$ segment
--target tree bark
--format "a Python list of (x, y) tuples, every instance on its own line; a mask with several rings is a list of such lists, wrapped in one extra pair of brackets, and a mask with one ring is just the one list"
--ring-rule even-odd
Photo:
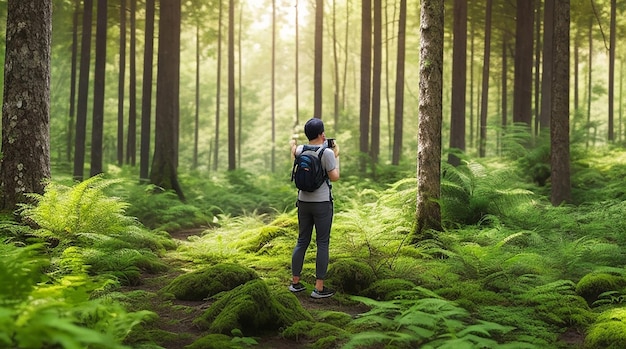
[(372, 35), (371, 0), (362, 0), (362, 6), (361, 50), (361, 55), (360, 76), (361, 80), (360, 89), (360, 136), (359, 140), (360, 160), (360, 173), (365, 174), (368, 160), (367, 156), (369, 152), (370, 107), (371, 79), (371, 47)]
[(526, 124), (530, 127), (532, 115), (531, 112), (532, 86), (533, 38), (533, 30), (534, 0), (517, 0), (516, 42), (515, 45), (515, 73), (514, 80), (513, 121)]
[(132, 166), (136, 166), (136, 155), (137, 111), (136, 72), (136, 24), (137, 0), (131, 0), (130, 17), (130, 59), (129, 66), (130, 70), (129, 75), (129, 102), (128, 125), (126, 156), (126, 163)]
[(373, 10), (374, 16), (374, 32), (373, 55), (372, 97), (371, 112), (371, 128), (370, 155), (374, 170), (377, 163), (380, 151), (380, 125), (381, 103), (382, 77), (382, 5), (381, 0), (374, 0), (374, 6)]
[(222, 1), (219, 1), (218, 27), (217, 48), (216, 88), (215, 107), (215, 128), (213, 160), (212, 166), (214, 171), (218, 171), (219, 153), (220, 118), (221, 96), (221, 78), (222, 56), (222, 28), (223, 8)]
[(180, 0), (169, 0), (161, 2), (159, 28), (157, 79), (155, 139), (155, 148), (150, 177), (151, 183), (166, 190), (174, 190), (182, 201), (184, 196), (177, 177), (179, 121), (179, 89), (181, 9)]
[(555, 0), (545, 0), (543, 42), (543, 57), (542, 72), (541, 105), (540, 122), (539, 124), (540, 128), (549, 128), (551, 116), (552, 83), (554, 64), (553, 50), (554, 44), (554, 32)]
[(315, 37), (314, 70), (314, 117), (322, 119), (322, 93), (323, 73), (322, 69), (323, 65), (323, 10), (324, 0), (316, 0), (315, 15)]
[(551, 203), (556, 206), (564, 202), (569, 202), (571, 198), (569, 123), (569, 72), (570, 4), (569, 0), (555, 0), (554, 41), (554, 55), (553, 68), (554, 76), (552, 82), (552, 92), (551, 142)]
[(448, 161), (451, 165), (456, 166), (460, 165), (460, 158), (454, 154), (454, 150), (465, 151), (466, 146), (465, 141), (465, 120), (467, 72), (467, 0), (454, 0), (454, 26), (453, 51), (452, 74), (452, 100), (451, 111), (450, 134), (450, 152), (448, 157)]
[(404, 91), (405, 75), (404, 71), (405, 63), (406, 28), (406, 15), (407, 7), (406, 0), (400, 0), (400, 6), (398, 30), (397, 57), (396, 74), (395, 97), (394, 119), (393, 146), (392, 165), (399, 165), (402, 154), (403, 132)]
[(228, 170), (231, 171), (236, 169), (236, 160), (235, 113), (235, 73), (234, 75), (235, 67), (234, 50), (235, 46), (234, 39), (235, 11), (235, 0), (229, 0), (228, 49)]
[(491, 44), (491, 28), (492, 10), (493, 0), (487, 0), (485, 15), (485, 35), (483, 61), (481, 98), (480, 119), (479, 150), (479, 157), (485, 157), (486, 153), (487, 118), (489, 83), (489, 75)]
[(413, 242), (432, 234), (432, 231), (442, 231), (441, 211), (438, 201), (440, 197), (442, 107), (443, 73), (444, 4), (442, 0), (421, 1), (419, 88), (419, 102), (418, 110), (419, 114), (417, 164), (417, 173), (418, 185), (417, 192), (416, 233), (413, 237)]
[(122, 166), (124, 162), (124, 97), (125, 90), (126, 46), (126, 0), (121, 0), (120, 5), (120, 27), (119, 50), (119, 62), (118, 85), (118, 105), (117, 140), (117, 161), (119, 166)]
[(153, 61), (154, 49), (153, 51), (154, 34), (155, 0), (146, 0), (145, 39), (143, 70), (142, 97), (140, 160), (140, 182), (147, 182), (149, 178), (149, 169), (151, 134), (151, 119), (152, 97), (153, 67)]
[(95, 58), (94, 77), (93, 113), (92, 126), (91, 149), (91, 159), (90, 176), (94, 176), (103, 172), (103, 143), (105, 84), (106, 68), (106, 53), (108, 9), (107, 0), (98, 0), (97, 5), (96, 44)]
[(25, 203), (29, 201), (25, 195), (29, 193), (43, 194), (46, 180), (50, 178), (50, 86), (51, 46), (52, 20), (52, 2), (48, 0), (9, 0), (7, 15), (3, 105), (2, 110), (2, 157), (0, 165), (0, 175), (2, 190), (2, 209), (13, 211), (19, 203)]

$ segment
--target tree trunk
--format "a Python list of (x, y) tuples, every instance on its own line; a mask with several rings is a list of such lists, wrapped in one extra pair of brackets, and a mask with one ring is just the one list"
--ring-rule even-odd
[(124, 162), (124, 95), (125, 91), (126, 45), (126, 0), (120, 0), (120, 27), (119, 50), (119, 62), (118, 85), (118, 109), (117, 132), (117, 162), (119, 166), (122, 166)]
[(380, 115), (381, 111), (382, 67), (382, 5), (381, 0), (374, 0), (374, 32), (373, 55), (372, 97), (371, 112), (371, 134), (370, 155), (374, 170), (375, 172), (375, 165), (378, 164), (378, 159), (380, 151)]
[(440, 197), (441, 154), (442, 101), (443, 79), (442, 73), (443, 67), (444, 0), (434, 0), (429, 2), (421, 1), (420, 42), (419, 91), (419, 110), (417, 175), (418, 183), (417, 193), (416, 232), (412, 239), (413, 243), (432, 234), (432, 231), (442, 231), (441, 210), (438, 202)]
[(616, 0), (611, 0), (610, 19), (610, 35), (609, 58), (609, 66), (608, 89), (608, 138), (609, 142), (613, 142), (615, 138), (614, 135), (614, 91), (615, 69), (615, 55), (616, 33)]
[(141, 134), (140, 157), (140, 181), (144, 182), (148, 181), (149, 175), (149, 167), (151, 135), (151, 119), (152, 97), (153, 65), (153, 57), (154, 53), (153, 49), (154, 35), (155, 0), (146, 0), (145, 40), (143, 71), (142, 96)]
[(228, 37), (228, 170), (231, 171), (236, 169), (236, 157), (235, 118), (235, 78), (234, 69), (235, 67), (234, 52), (235, 45), (234, 40), (235, 11), (235, 0), (229, 0), (229, 14)]
[(593, 61), (593, 18), (591, 15), (589, 20), (588, 37), (589, 51), (588, 56), (588, 77), (587, 87), (588, 91), (587, 102), (587, 108), (586, 127), (585, 125), (586, 133), (586, 148), (588, 148), (590, 139), (591, 119), (591, 107), (593, 88), (592, 83)]
[(195, 60), (196, 64), (195, 79), (195, 101), (194, 124), (194, 140), (193, 149), (192, 168), (195, 169), (198, 167), (198, 155), (199, 135), (199, 131), (200, 95), (200, 67), (201, 63), (200, 54), (200, 42), (201, 38), (200, 33), (200, 20), (196, 24), (196, 45)]
[(221, 78), (222, 56), (222, 29), (223, 7), (221, 0), (219, 2), (218, 26), (217, 51), (216, 91), (215, 124), (215, 129), (213, 159), (213, 170), (218, 171), (220, 128), (220, 118), (221, 96)]
[(93, 0), (84, 0), (81, 41), (81, 48), (80, 59), (77, 108), (76, 127), (76, 134), (74, 150), (74, 158), (73, 179), (82, 181), (84, 177), (85, 145), (86, 139), (86, 127), (90, 69), (91, 51), (91, 45), (93, 10)]
[(77, 68), (78, 48), (78, 21), (80, 6), (80, 0), (75, 0), (75, 7), (73, 17), (72, 42), (71, 72), (70, 81), (71, 86), (70, 87), (69, 113), (67, 133), (66, 154), (66, 160), (69, 164), (72, 160), (72, 146), (74, 139), (76, 95)]
[(90, 176), (94, 176), (103, 172), (103, 140), (105, 87), (106, 65), (107, 19), (108, 21), (107, 10), (107, 0), (98, 0), (97, 7), (96, 39), (94, 77), (93, 115), (92, 126), (91, 151), (91, 159)]
[(159, 31), (158, 51), (155, 135), (155, 148), (150, 177), (151, 183), (166, 190), (174, 190), (181, 200), (185, 199), (177, 177), (177, 161), (179, 126), (179, 81), (180, 59), (180, 39), (181, 9), (180, 0), (169, 0), (161, 2), (160, 10)]
[(50, 178), (50, 78), (52, 22), (52, 2), (48, 0), (8, 0), (8, 6), (6, 28), (6, 41), (3, 102), (2, 111), (2, 157), (0, 167), (0, 175), (2, 190), (2, 209), (10, 211), (16, 209), (18, 204), (28, 202), (27, 193), (43, 194), (46, 180)]
[(333, 60), (333, 73), (334, 71), (333, 80), (333, 84), (334, 86), (333, 91), (334, 99), (333, 101), (334, 133), (338, 133), (338, 119), (340, 112), (340, 108), (339, 93), (340, 89), (339, 80), (339, 60), (337, 48), (338, 47), (338, 43), (336, 25), (337, 14), (336, 13), (336, 5), (337, 1), (333, 0), (332, 11), (332, 38)]
[(491, 28), (492, 10), (493, 0), (487, 0), (485, 15), (485, 27), (484, 55), (482, 75), (482, 80), (480, 118), (479, 150), (479, 157), (485, 157), (486, 153), (486, 143), (488, 106), (489, 86), (490, 48), (491, 50)]
[(467, 72), (467, 0), (454, 0), (454, 27), (453, 50), (452, 75), (452, 99), (451, 112), (450, 135), (450, 152), (448, 156), (448, 162), (452, 165), (457, 167), (460, 163), (460, 158), (454, 154), (454, 150), (465, 151), (466, 146), (465, 141), (465, 120)]
[(554, 63), (553, 51), (554, 43), (554, 15), (555, 0), (545, 0), (544, 19), (543, 44), (542, 84), (541, 93), (541, 103), (540, 124), (540, 128), (549, 128), (551, 116), (552, 82)]
[(322, 119), (322, 95), (323, 73), (322, 69), (323, 65), (323, 8), (324, 0), (316, 0), (315, 15), (315, 37), (314, 70), (314, 117)]
[(367, 155), (369, 151), (370, 107), (371, 77), (371, 50), (372, 30), (371, 7), (371, 0), (362, 0), (362, 17), (361, 40), (361, 57), (360, 76), (361, 80), (360, 89), (360, 136), (359, 140), (360, 160), (360, 173), (365, 174), (368, 160)]
[(275, 130), (276, 126), (275, 115), (275, 73), (276, 61), (275, 57), (276, 53), (276, 1), (272, 0), (272, 44), (271, 67), (271, 171), (275, 173), (275, 150), (276, 134)]
[(570, 172), (569, 131), (569, 71), (570, 5), (569, 0), (555, 0), (554, 23), (554, 61), (552, 87), (553, 91), (552, 95), (551, 140), (551, 203), (556, 206), (569, 201), (571, 196)]
[(515, 45), (515, 73), (514, 80), (513, 121), (525, 124), (529, 126), (531, 125), (532, 70), (533, 54), (533, 30), (534, 0), (517, 0), (516, 42)]
[(136, 26), (137, 0), (131, 0), (130, 19), (130, 51), (129, 94), (128, 134), (127, 135), (126, 163), (132, 166), (136, 166), (136, 154), (137, 112), (137, 99), (136, 84), (137, 80), (136, 75)]
[(298, 0), (296, 0), (295, 11), (295, 115), (294, 130), (296, 130), (299, 124), (299, 4)]
[(395, 99), (394, 122), (394, 130), (393, 135), (394, 139), (393, 148), (392, 164), (398, 166), (402, 155), (403, 131), (403, 118), (404, 96), (404, 84), (405, 76), (404, 72), (405, 62), (405, 50), (407, 5), (405, 0), (400, 0), (400, 8), (398, 30), (397, 57), (396, 74)]

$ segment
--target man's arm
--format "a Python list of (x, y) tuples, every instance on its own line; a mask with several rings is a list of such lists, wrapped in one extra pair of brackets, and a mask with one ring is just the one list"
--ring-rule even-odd
[(339, 153), (339, 146), (335, 143), (334, 147), (332, 149), (333, 152), (335, 157), (335, 167), (332, 171), (328, 171), (328, 177), (330, 181), (334, 182), (339, 180), (340, 176), (340, 172)]

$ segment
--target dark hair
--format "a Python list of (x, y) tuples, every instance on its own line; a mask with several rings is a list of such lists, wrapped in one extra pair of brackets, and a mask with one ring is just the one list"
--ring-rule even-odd
[(304, 131), (306, 136), (310, 140), (317, 138), (320, 134), (324, 132), (324, 125), (320, 118), (310, 118), (306, 123), (304, 127)]

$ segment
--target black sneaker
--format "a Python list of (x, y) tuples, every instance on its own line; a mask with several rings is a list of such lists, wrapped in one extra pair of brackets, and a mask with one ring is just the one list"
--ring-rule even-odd
[(289, 287), (289, 290), (294, 293), (303, 291), (307, 288), (299, 282), (295, 284), (292, 283)]
[(328, 288), (324, 286), (322, 290), (320, 291), (319, 292), (316, 288), (311, 294), (311, 297), (314, 298), (320, 299), (321, 298), (325, 298), (332, 297), (335, 293), (335, 291)]

